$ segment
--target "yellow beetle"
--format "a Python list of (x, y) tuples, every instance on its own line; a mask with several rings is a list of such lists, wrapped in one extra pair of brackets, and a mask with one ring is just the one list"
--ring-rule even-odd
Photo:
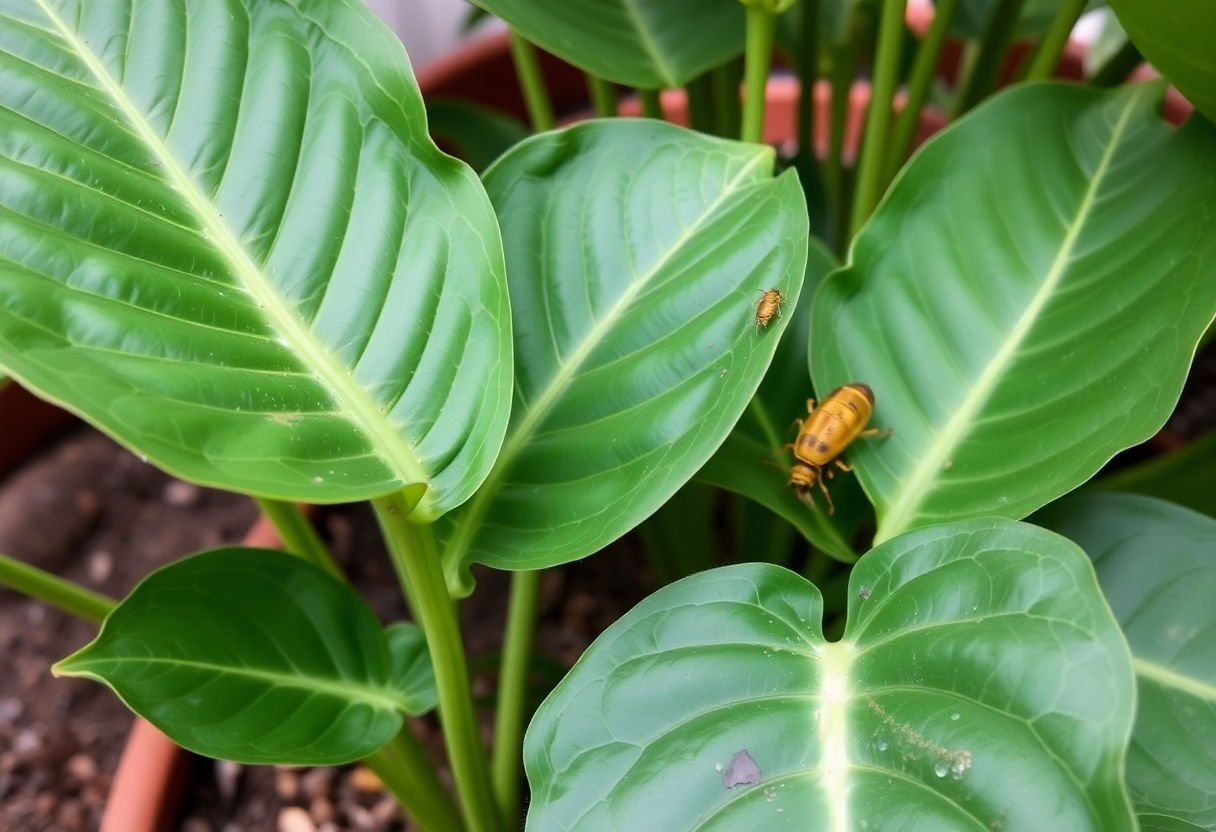
[[(834, 507), (823, 478), (823, 468), (831, 463), (846, 472), (853, 469), (838, 458), (857, 437), (891, 432), (865, 428), (874, 409), (874, 393), (868, 385), (861, 383), (850, 383), (832, 391), (817, 409), (813, 399), (807, 401), (808, 417), (804, 420), (795, 420), (799, 432), (795, 442), (785, 446), (793, 450), (796, 461), (791, 469), (788, 483), (808, 506), (813, 506), (812, 492), (814, 485), (818, 485), (827, 501), (830, 513), (834, 513)], [(826, 477), (834, 477), (834, 471), (829, 468)]]
[(783, 294), (775, 287), (764, 291), (756, 310), (756, 324), (758, 328), (766, 328), (775, 317), (779, 316), (780, 308), (786, 302)]

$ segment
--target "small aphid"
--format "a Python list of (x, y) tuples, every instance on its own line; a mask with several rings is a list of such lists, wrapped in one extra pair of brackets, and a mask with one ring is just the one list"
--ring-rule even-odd
[[(813, 506), (812, 487), (817, 483), (827, 501), (830, 513), (834, 513), (834, 507), (823, 478), (823, 469), (831, 463), (843, 471), (851, 471), (851, 467), (838, 458), (857, 437), (891, 432), (865, 428), (873, 412), (874, 396), (870, 386), (860, 383), (852, 383), (834, 389), (817, 409), (814, 400), (807, 400), (808, 416), (806, 420), (795, 420), (799, 433), (794, 443), (785, 446), (792, 449), (796, 460), (791, 469), (788, 484), (794, 487), (800, 499), (809, 506)], [(828, 467), (826, 476), (831, 479), (835, 472)]]
[(779, 316), (781, 306), (785, 304), (785, 298), (777, 288), (771, 288), (763, 292), (756, 311), (756, 324), (758, 328), (766, 328), (773, 319)]

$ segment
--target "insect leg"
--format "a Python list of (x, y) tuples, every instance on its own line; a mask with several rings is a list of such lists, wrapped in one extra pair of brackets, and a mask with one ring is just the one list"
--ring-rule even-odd
[(832, 461), (841, 471), (848, 472), (853, 471), (852, 467), (847, 464), (840, 459), (836, 459)]
[(829, 510), (829, 515), (834, 515), (834, 505), (831, 499), (830, 494), (822, 477), (817, 478), (817, 482), (828, 504)]
[(861, 437), (866, 437), (880, 435), (885, 438), (893, 434), (893, 428), (888, 427), (883, 429), (875, 428), (870, 428), (863, 431), (857, 436)]

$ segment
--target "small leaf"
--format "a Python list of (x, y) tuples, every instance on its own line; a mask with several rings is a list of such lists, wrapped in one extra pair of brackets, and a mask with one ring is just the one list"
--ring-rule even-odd
[(432, 710), (438, 705), (438, 693), (424, 633), (417, 625), (398, 621), (385, 629), (385, 635), (390, 656), (390, 686), (402, 695), (402, 711), (411, 716), (419, 716)]
[(1113, 0), (1110, 4), (1135, 45), (1151, 64), (1159, 70), (1210, 120), (1216, 120), (1216, 6), (1209, 0), (1171, 0), (1166, 8), (1157, 0)]
[(1040, 512), (1035, 519), (1079, 543), (1093, 559), (1102, 588), (1130, 644), (1138, 686), (1138, 712), (1127, 764), (1127, 784), (1139, 811), (1174, 816), (1216, 830), (1216, 644), (1210, 636), (1216, 627), (1216, 520), (1160, 501), (1132, 494), (1084, 494), (1059, 501)]
[[(760, 503), (787, 522), (793, 524), (812, 545), (838, 559), (850, 563), (857, 559), (850, 541), (868, 506), (853, 477), (836, 479), (832, 485), (833, 500), (837, 505), (837, 515), (830, 515), (822, 499), (809, 509), (787, 485), (789, 466), (793, 459), (784, 446), (793, 439), (792, 420), (806, 416), (805, 401), (813, 397), (807, 362), (807, 346), (810, 336), (812, 299), (822, 280), (839, 264), (825, 245), (812, 237), (803, 289), (795, 307), (788, 303), (783, 314), (791, 315), (791, 322), (782, 339), (761, 387), (723, 445), (697, 474), (697, 479), (732, 491)], [(767, 558), (767, 553), (753, 552), (751, 559)]]
[(852, 247), (850, 266), (831, 274), (815, 297), (811, 362), (817, 390), (859, 380), (871, 386), (877, 400), (873, 423), (895, 431), (881, 442), (857, 442), (850, 451), (862, 484), (878, 510), (878, 542), (912, 528), (971, 516), (1021, 517), (1084, 482), (1118, 451), (1148, 438), (1164, 423), (1179, 395), (1197, 342), (1216, 312), (1216, 241), (1207, 218), (1216, 215), (1216, 129), (1199, 118), (1176, 130), (1159, 119), (1160, 86), (1136, 85), (1106, 94), (1075, 85), (1031, 84), (1000, 94), (929, 142), (909, 163)]
[(471, 501), (443, 524), (445, 569), (451, 586), (467, 585), (467, 564), (478, 561), (503, 569), (531, 569), (571, 561), (599, 550), (653, 513), (706, 462), (738, 420), (768, 368), (789, 315), (758, 331), (754, 314), (762, 291), (775, 286), (796, 306), (803, 275), (808, 235), (805, 202), (793, 170), (773, 178), (774, 152), (763, 146), (716, 139), (657, 121), (610, 118), (539, 135), (517, 146), (486, 172), (485, 183), (503, 227), (516, 346), (516, 390), (508, 438), (489, 478)]
[(822, 636), (820, 592), (796, 574), (769, 564), (740, 564), (702, 573), (660, 590), (633, 609), (596, 640), (537, 713), (525, 737), (525, 763), (532, 791), (528, 830), (899, 830), (903, 832), (1064, 832), (1132, 832), (1135, 823), (1122, 781), (1124, 752), (1132, 724), (1134, 685), (1129, 653), (1083, 553), (1065, 539), (1027, 524), (988, 518), (917, 531), (886, 543), (861, 558), (852, 574), (848, 620), (843, 640), (829, 644)]
[(266, 497), (311, 502), (344, 502), (408, 490), (421, 496), (415, 519), (432, 519), (465, 500), (478, 487), (497, 452), (508, 416), (511, 362), (508, 309), (498, 229), (485, 193), (472, 170), (439, 152), (427, 135), (423, 103), (399, 39), (361, 2), (289, 2), (285, 0), (108, 0), (101, 2), (22, 0), (0, 4), (0, 365), (33, 391), (76, 412), (150, 461), (184, 479)]
[(617, 83), (644, 89), (681, 86), (696, 76), (743, 52), (744, 45), (744, 12), (739, 0), (474, 0), (477, 4), (504, 20), (527, 39), (585, 71)]
[(402, 711), (414, 713), (419, 692), (398, 690), (393, 684), (403, 682), (407, 656), (397, 631), (398, 651), (393, 659), (375, 616), (352, 590), (321, 569), (294, 556), (268, 550), (235, 548), (210, 551), (176, 562), (151, 574), (107, 617), (96, 640), (54, 666), (55, 674), (87, 677), (110, 686), (128, 706), (182, 746), (197, 753), (244, 763), (327, 765), (353, 761), (377, 750), (402, 727)]

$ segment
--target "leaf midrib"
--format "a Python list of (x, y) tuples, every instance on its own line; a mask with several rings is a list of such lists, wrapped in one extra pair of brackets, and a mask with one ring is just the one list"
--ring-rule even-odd
[(656, 70), (662, 75), (668, 86), (679, 86), (675, 74), (666, 62), (662, 52), (654, 41), (646, 24), (636, 0), (621, 0), (626, 13), (634, 22), (643, 49), (649, 56), (654, 63)]
[(303, 359), (304, 365), (313, 371), (328, 391), (335, 405), (370, 438), (377, 456), (407, 484), (430, 482), (418, 453), (383, 419), (380, 408), (367, 392), (356, 383), (349, 369), (336, 362), (325, 346), (292, 314), (285, 301), (253, 261), (211, 203), (119, 84), (109, 73), (97, 57), (45, 0), (36, 1), (69, 46), (99, 82), (102, 90), (124, 115), (139, 138), (160, 163), (168, 181), (183, 198), (201, 224), (209, 240), (291, 350)]
[(1163, 686), (1175, 689), (1216, 704), (1216, 685), (1182, 674), (1171, 668), (1133, 655), (1132, 664), (1136, 675), (1153, 681)]
[(741, 183), (751, 175), (756, 167), (770, 161), (771, 155), (768, 151), (755, 154), (722, 189), (721, 193), (703, 209), (696, 219), (643, 274), (636, 277), (618, 299), (592, 327), (559, 367), (514, 430), (510, 431), (490, 473), (464, 512), (444, 553), (444, 559), (449, 575), (460, 566), (509, 466), (532, 438), (586, 360), (600, 344), (651, 281), (718, 210), (724, 203), (738, 192)]
[(907, 530), (916, 513), (929, 494), (931, 485), (943, 470), (980, 410), (988, 400), (1020, 347), (1063, 278), (1078, 240), (1096, 201), (1098, 189), (1105, 179), (1115, 151), (1142, 96), (1153, 92), (1149, 90), (1130, 96), (1111, 131), (1109, 140), (1044, 280), (1003, 342), (931, 444), (919, 457), (909, 476), (904, 479), (897, 498), (880, 521), (874, 540), (875, 546)]
[(93, 668), (132, 665), (164, 665), (175, 668), (188, 668), (223, 675), (234, 675), (269, 684), (276, 687), (285, 687), (328, 696), (347, 701), (353, 700), (388, 710), (406, 712), (405, 700), (393, 696), (392, 689), (356, 684), (336, 679), (280, 673), (248, 667), (237, 667), (202, 661), (151, 656), (99, 658), (75, 660), (68, 658), (53, 667), (55, 675), (84, 676), (93, 678), (111, 687), (114, 682)]

